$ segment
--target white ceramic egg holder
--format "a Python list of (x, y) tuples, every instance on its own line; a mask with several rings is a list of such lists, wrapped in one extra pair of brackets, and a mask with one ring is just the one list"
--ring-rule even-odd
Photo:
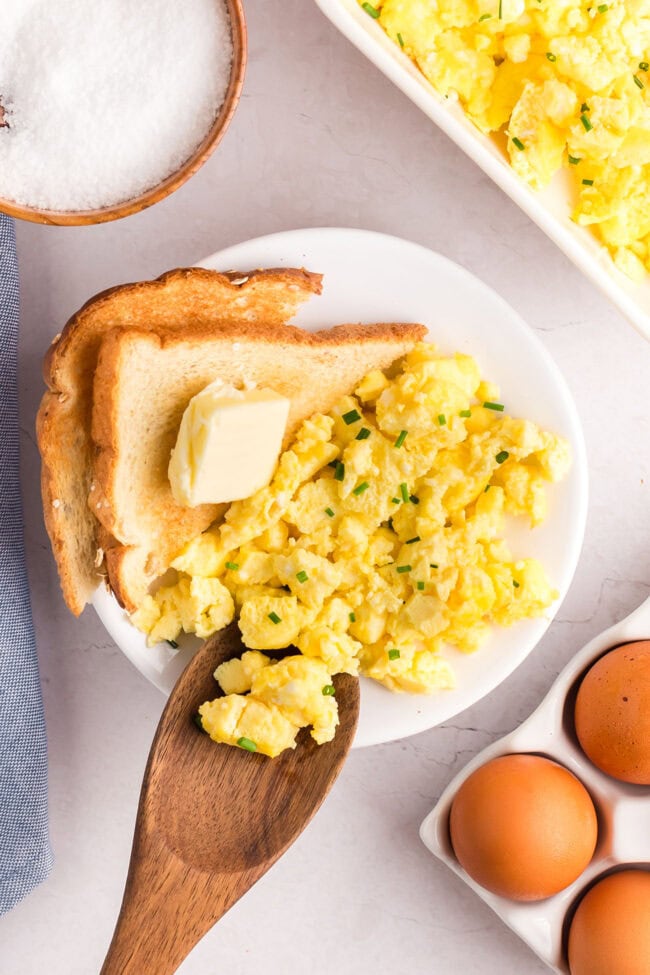
[[(650, 598), (632, 614), (593, 639), (566, 666), (541, 704), (520, 727), (483, 750), (453, 779), (421, 826), (420, 835), (427, 848), (468, 884), (533, 951), (555, 972), (569, 975), (565, 949), (566, 921), (582, 892), (600, 875), (624, 864), (650, 864), (650, 787), (629, 785), (612, 779), (595, 767), (581, 750), (573, 729), (573, 705), (579, 678), (606, 652), (621, 644), (650, 638), (650, 603)], [(516, 902), (493, 894), (476, 883), (461, 866), (454, 855), (449, 836), (449, 817), (452, 800), (461, 785), (471, 773), (491, 759), (511, 753), (534, 753), (549, 757), (569, 769), (581, 780), (592, 796), (598, 814), (599, 836), (593, 860), (579, 878), (559, 894), (541, 901), (526, 903)]]

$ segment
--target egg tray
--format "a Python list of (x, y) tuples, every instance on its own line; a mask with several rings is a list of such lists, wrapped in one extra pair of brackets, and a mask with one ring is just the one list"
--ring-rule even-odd
[[(483, 750), (453, 779), (421, 826), (420, 835), (427, 848), (468, 884), (531, 949), (558, 975), (570, 975), (566, 952), (566, 939), (573, 912), (584, 892), (601, 876), (624, 865), (650, 867), (650, 787), (627, 784), (613, 779), (594, 766), (581, 749), (574, 730), (573, 713), (578, 684), (589, 668), (608, 651), (622, 644), (650, 638), (650, 603), (650, 598), (632, 614), (591, 640), (565, 667), (540, 705), (520, 727)], [(516, 902), (492, 893), (475, 882), (461, 866), (454, 854), (450, 839), (449, 818), (453, 799), (463, 782), (478, 768), (494, 758), (513, 753), (530, 753), (548, 757), (570, 770), (587, 787), (596, 808), (598, 820), (598, 840), (592, 861), (576, 881), (555, 896), (536, 902)]]

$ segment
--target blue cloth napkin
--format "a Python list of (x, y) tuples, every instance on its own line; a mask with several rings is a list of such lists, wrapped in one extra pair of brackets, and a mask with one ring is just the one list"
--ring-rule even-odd
[(52, 861), (48, 838), (47, 801), (47, 755), (45, 727), (24, 551), (22, 509), (19, 476), (19, 436), (17, 382), (17, 356), (19, 317), (19, 290), (14, 225), (8, 217), (0, 213), (0, 915), (9, 910), (48, 875)]

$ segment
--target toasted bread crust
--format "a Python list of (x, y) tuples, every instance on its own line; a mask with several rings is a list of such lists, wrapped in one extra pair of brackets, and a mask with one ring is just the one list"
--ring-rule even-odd
[[(95, 446), (94, 475), (89, 502), (98, 519), (115, 540), (106, 557), (109, 581), (120, 602), (130, 611), (138, 607), (150, 583), (167, 569), (171, 561), (191, 538), (201, 533), (217, 518), (225, 506), (203, 505), (190, 509), (176, 505), (167, 481), (167, 463), (186, 401), (215, 374), (194, 375), (197, 369), (211, 369), (210, 363), (225, 359), (230, 368), (225, 381), (239, 384), (246, 378), (264, 382), (290, 398), (292, 406), (285, 438), (285, 446), (301, 421), (318, 410), (326, 411), (372, 368), (386, 368), (427, 334), (420, 324), (342, 325), (313, 334), (292, 326), (234, 324), (227, 322), (216, 332), (197, 328), (188, 333), (147, 333), (133, 329), (114, 330), (106, 337), (100, 349), (94, 384), (92, 434)], [(170, 376), (176, 361), (190, 362), (197, 388), (184, 394), (165, 418), (164, 431), (153, 444), (142, 444), (149, 462), (142, 472), (142, 494), (135, 514), (125, 503), (125, 481), (130, 469), (127, 460), (132, 443), (128, 414), (136, 390), (128, 368), (135, 362), (146, 363), (152, 375)], [(305, 374), (315, 370), (316, 391), (305, 392)], [(166, 390), (160, 410), (168, 410)], [(150, 524), (146, 528), (144, 510), (151, 514)], [(151, 397), (158, 396), (152, 379)], [(230, 351), (236, 342), (236, 354)]]
[(81, 613), (98, 582), (96, 562), (95, 519), (86, 503), (92, 476), (91, 405), (93, 376), (100, 346), (106, 334), (115, 328), (129, 327), (171, 333), (176, 330), (218, 328), (225, 321), (246, 321), (251, 328), (257, 320), (279, 325), (291, 318), (301, 303), (321, 290), (321, 276), (301, 269), (272, 269), (263, 271), (222, 273), (199, 268), (171, 270), (156, 280), (127, 284), (106, 290), (88, 301), (69, 321), (51, 345), (44, 359), (44, 378), (49, 390), (43, 396), (36, 422), (37, 438), (42, 461), (41, 484), (45, 523), (52, 546), (66, 603), (75, 615)]

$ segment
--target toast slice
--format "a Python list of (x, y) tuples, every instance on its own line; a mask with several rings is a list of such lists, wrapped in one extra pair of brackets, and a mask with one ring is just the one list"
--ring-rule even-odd
[(198, 268), (172, 270), (158, 279), (120, 286), (97, 295), (72, 317), (50, 347), (44, 362), (45, 382), (49, 388), (42, 400), (37, 419), (37, 437), (42, 460), (41, 483), (45, 522), (52, 545), (65, 601), (75, 615), (80, 614), (100, 580), (95, 519), (87, 503), (92, 475), (91, 406), (94, 371), (101, 343), (111, 330), (127, 327), (154, 332), (217, 331), (224, 321), (241, 323), (251, 330), (259, 323), (279, 327), (291, 319), (305, 300), (321, 291), (321, 276), (297, 268), (223, 274)]
[(194, 330), (191, 334), (154, 334), (131, 329), (110, 332), (100, 347), (94, 382), (92, 435), (96, 448), (93, 480), (88, 501), (96, 516), (117, 543), (105, 552), (110, 586), (129, 612), (140, 605), (152, 581), (164, 573), (185, 544), (208, 527), (227, 506), (204, 505), (188, 509), (175, 503), (168, 480), (168, 464), (184, 411), (190, 399), (216, 377), (237, 388), (248, 382), (275, 390), (291, 400), (285, 444), (303, 420), (316, 412), (328, 412), (342, 396), (351, 391), (369, 370), (386, 368), (427, 334), (423, 325), (408, 324), (344, 325), (312, 334), (292, 326), (253, 326), (225, 324), (218, 332)]

